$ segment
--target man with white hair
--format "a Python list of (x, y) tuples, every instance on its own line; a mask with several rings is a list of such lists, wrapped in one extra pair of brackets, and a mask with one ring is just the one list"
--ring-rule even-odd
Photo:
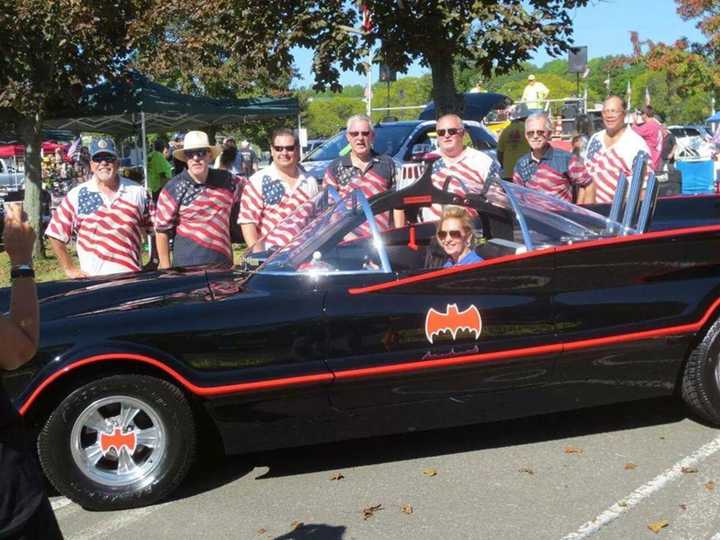
[(589, 204), (594, 202), (595, 195), (592, 180), (581, 159), (569, 152), (552, 147), (550, 143), (550, 137), (552, 133), (552, 126), (549, 118), (543, 113), (534, 113), (528, 117), (525, 123), (525, 136), (531, 151), (520, 158), (515, 165), (513, 173), (513, 182), (528, 188), (546, 192), (567, 201), (573, 201), (573, 190), (577, 188), (577, 204)]
[[(346, 137), (350, 147), (350, 154), (336, 158), (327, 168), (324, 177), (324, 183), (337, 189), (342, 197), (358, 188), (368, 198), (396, 187), (396, 164), (390, 156), (378, 154), (372, 147), (374, 139), (374, 130), (369, 118), (364, 115), (353, 115), (347, 121)], [(391, 225), (389, 215), (384, 214), (375, 217), (381, 230), (387, 230)], [(395, 226), (401, 226), (404, 222), (402, 211), (395, 211)]]
[[(439, 118), (436, 125), (437, 143), (440, 156), (432, 165), (432, 183), (439, 189), (446, 189), (450, 192), (458, 194), (469, 192), (481, 192), (484, 188), (485, 183), (491, 179), (499, 179), (501, 167), (493, 158), (481, 151), (465, 145), (465, 131), (463, 121), (457, 114), (446, 114)], [(422, 208), (421, 215), (424, 221), (435, 221), (441, 218), (443, 211), (441, 205), (436, 204), (428, 208)]]

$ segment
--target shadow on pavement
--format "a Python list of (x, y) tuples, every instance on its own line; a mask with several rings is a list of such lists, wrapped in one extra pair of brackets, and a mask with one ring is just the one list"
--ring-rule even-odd
[[(451, 428), (362, 439), (295, 448), (289, 448), (247, 455), (223, 457), (215, 451), (200, 455), (189, 476), (173, 494), (170, 500), (184, 499), (223, 486), (249, 473), (256, 467), (268, 467), (267, 472), (256, 479), (263, 479), (334, 470), (346, 468), (494, 448), (499, 448), (601, 433), (618, 431), (678, 422), (688, 417), (680, 401), (675, 398), (659, 398), (511, 420)], [(297, 529), (277, 538), (298, 539), (306, 538), (335, 539), (343, 536), (300, 536)], [(305, 525), (315, 527), (324, 534), (335, 534), (335, 528), (324, 525)]]
[(267, 473), (257, 478), (262, 479), (338, 469), (478, 450), (513, 446), (607, 432), (618, 431), (678, 422), (686, 418), (686, 412), (680, 401), (674, 398), (661, 398), (592, 408), (512, 420), (364, 439), (359, 439), (308, 447), (272, 451), (244, 457), (257, 465), (269, 466)]
[(288, 533), (275, 537), (274, 540), (342, 540), (346, 530), (346, 526), (334, 526), (323, 524), (301, 524)]

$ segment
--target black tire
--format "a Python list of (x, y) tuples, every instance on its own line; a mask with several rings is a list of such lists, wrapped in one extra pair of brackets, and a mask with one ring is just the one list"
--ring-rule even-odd
[(681, 388), (681, 394), (684, 401), (698, 417), (714, 425), (720, 425), (720, 318), (710, 327), (702, 341), (690, 354), (684, 370)]
[[(164, 380), (144, 375), (115, 375), (85, 384), (74, 391), (61, 402), (48, 418), (38, 438), (39, 458), (47, 478), (58, 491), (88, 510), (114, 510), (149, 505), (167, 496), (181, 483), (191, 466), (196, 450), (196, 427), (192, 411), (187, 400), (179, 388)], [(107, 448), (111, 438), (100, 431), (126, 437), (118, 440), (120, 449)], [(90, 424), (106, 428), (93, 429)]]

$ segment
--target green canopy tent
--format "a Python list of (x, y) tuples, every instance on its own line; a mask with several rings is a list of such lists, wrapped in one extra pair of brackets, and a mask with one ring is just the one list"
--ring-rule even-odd
[(297, 98), (274, 98), (216, 99), (182, 94), (152, 81), (137, 72), (129, 72), (117, 80), (104, 82), (84, 91), (76, 107), (58, 112), (46, 119), (45, 126), (57, 129), (106, 133), (118, 136), (132, 135), (141, 132), (143, 144), (143, 160), (146, 179), (147, 175), (145, 142), (147, 132), (183, 131), (238, 123), (244, 121), (284, 116), (299, 117), (299, 104)]

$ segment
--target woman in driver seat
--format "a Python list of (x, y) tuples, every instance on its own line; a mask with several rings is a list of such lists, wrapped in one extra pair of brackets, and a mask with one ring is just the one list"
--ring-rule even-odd
[(463, 207), (449, 206), (444, 209), (442, 216), (437, 226), (437, 239), (447, 258), (443, 266), (444, 268), (478, 262), (484, 260), (474, 250), (471, 217)]

